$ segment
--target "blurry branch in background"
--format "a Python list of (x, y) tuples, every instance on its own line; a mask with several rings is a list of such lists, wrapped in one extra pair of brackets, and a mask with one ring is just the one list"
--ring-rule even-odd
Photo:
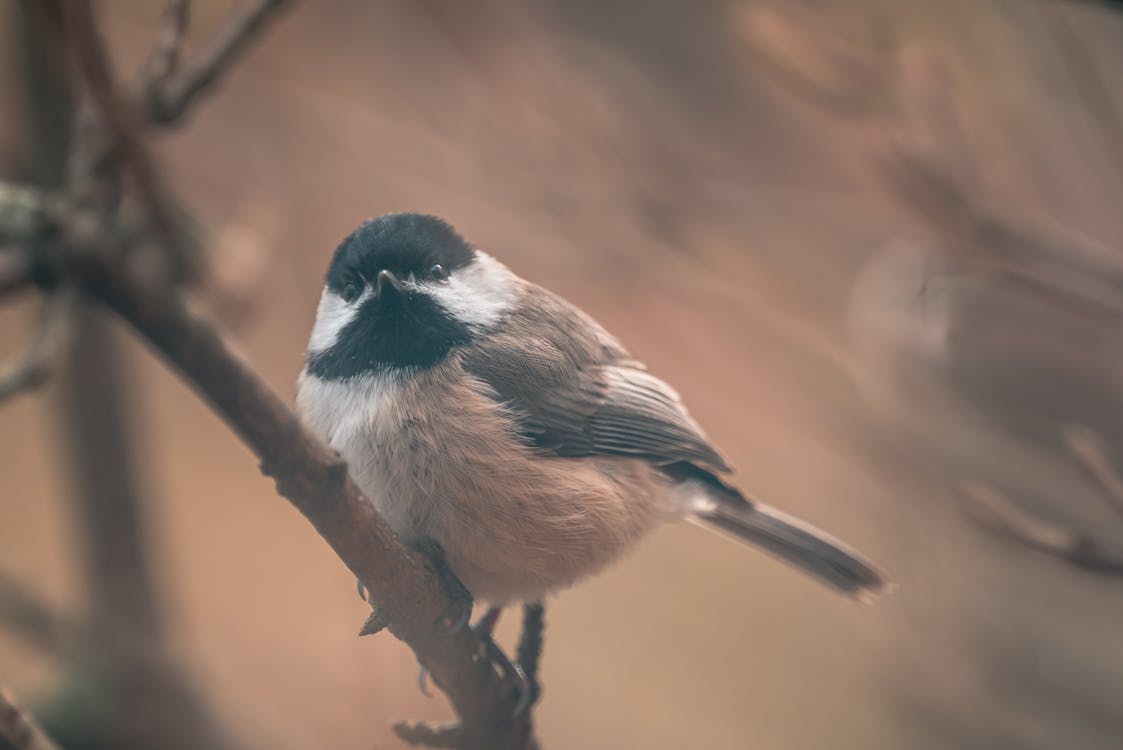
[[(965, 510), (979, 525), (995, 534), (1056, 557), (1077, 567), (1103, 573), (1123, 575), (1123, 530), (1113, 538), (1105, 534), (1078, 530), (1034, 515), (992, 486), (976, 483), (964, 485), (962, 490), (966, 501)], [(1061, 437), (1068, 452), (1096, 483), (1110, 507), (1123, 517), (1123, 478), (1112, 464), (1105, 444), (1096, 434), (1084, 426), (1071, 425), (1062, 430)]]
[[(744, 45), (762, 70), (788, 92), (839, 122), (854, 126), (854, 136), (865, 141), (874, 178), (891, 201), (922, 222), (940, 239), (939, 248), (960, 272), (983, 276), (1079, 311), (1123, 317), (1123, 266), (1118, 251), (1044, 217), (1009, 211), (987, 200), (978, 167), (984, 160), (955, 71), (944, 55), (924, 48), (906, 49), (890, 36), (877, 12), (858, 16), (870, 30), (860, 31), (839, 22), (820, 7), (794, 3), (781, 6), (745, 4), (734, 17)], [(1123, 179), (1123, 121), (1094, 59), (1083, 48), (1060, 8), (1041, 3), (1027, 6), (1040, 9), (1083, 102), (1099, 126)]]
[(1073, 529), (1059, 523), (1048, 521), (1030, 513), (993, 486), (973, 483), (964, 486), (962, 490), (966, 501), (964, 511), (981, 527), (995, 534), (1056, 557), (1077, 567), (1102, 573), (1123, 574), (1123, 535), (1115, 539)]
[(59, 750), (58, 746), (51, 740), (30, 714), (17, 703), (8, 691), (0, 689), (0, 736), (8, 741), (15, 750)]
[[(75, 25), (67, 14), (89, 9), (46, 2), (25, 6), (26, 31), (21, 42), (30, 51), (41, 50), (50, 63), (36, 88), (29, 85), (25, 99), (37, 125), (28, 141), (36, 156), (27, 176), (37, 187), (0, 189), (20, 211), (0, 211), (11, 219), (0, 233), (12, 242), (20, 232), (29, 279), (46, 293), (41, 321), (29, 354), (6, 381), (5, 396), (42, 382), (49, 368), (57, 366), (62, 384), (59, 415), (73, 481), (67, 497), (73, 506), (80, 558), (80, 588), (86, 595), (86, 612), (72, 624), (11, 584), (3, 588), (10, 608), (4, 620), (27, 640), (64, 658), (64, 676), (43, 706), (45, 721), (64, 745), (135, 750), (158, 746), (171, 750), (205, 746), (225, 750), (237, 749), (164, 641), (164, 615), (151, 566), (145, 521), (147, 500), (139, 487), (134, 446), (138, 443), (127, 406), (134, 391), (123, 376), (129, 369), (107, 315), (80, 300), (76, 283), (49, 272), (61, 229), (71, 217), (82, 216), (80, 234), (89, 235), (121, 207), (120, 175), (95, 110), (78, 106), (64, 53)], [(88, 60), (98, 50), (88, 44), (80, 50), (103, 89), (110, 76), (107, 59)], [(157, 189), (153, 167), (137, 181)], [(33, 639), (26, 630), (41, 628)]]
[(162, 89), (178, 68), (183, 41), (188, 29), (190, 18), (190, 0), (168, 0), (164, 12), (153, 51), (143, 72), (141, 89), (145, 91)]
[(1123, 514), (1123, 479), (1112, 464), (1107, 447), (1094, 432), (1082, 426), (1072, 425), (1063, 430), (1062, 437), (1069, 451), (1090, 477), (1100, 486), (1107, 500), (1116, 511)]
[(1112, 250), (1085, 236), (1034, 217), (1008, 214), (995, 207), (988, 206), (928, 157), (902, 150), (881, 161), (882, 173), (891, 194), (906, 210), (929, 225), (940, 238), (947, 240), (944, 246), (957, 252), (953, 259), (964, 272), (992, 278), (1071, 309), (1123, 318), (1123, 266)]
[[(142, 94), (149, 106), (139, 107), (117, 87), (90, 2), (68, 0), (56, 4), (65, 39), (94, 107), (86, 119), (90, 131), (70, 146), (75, 189), (94, 183), (94, 190), (65, 198), (47, 192), (20, 216), (37, 215), (36, 221), (0, 230), (0, 236), (19, 240), (28, 274), (15, 261), (12, 287), (30, 280), (48, 293), (70, 283), (115, 312), (171, 364), (201, 394), (260, 459), (263, 472), (275, 479), (278, 490), (310, 521), (377, 602), (378, 619), (410, 646), (451, 700), (461, 724), (431, 739), (462, 748), (522, 749), (535, 747), (529, 709), (515, 716), (515, 693), (493, 668), (483, 645), (467, 627), (450, 634), (440, 632), (463, 608), (435, 561), (402, 546), (352, 481), (343, 462), (305, 431), (294, 414), (227, 345), (216, 328), (190, 312), (179, 296), (190, 276), (167, 272), (195, 251), (181, 216), (141, 138), (142, 111), (150, 124), (168, 124), (222, 75), (283, 2), (254, 2), (237, 11), (200, 59), (175, 73), (189, 10), (176, 0), (171, 2)], [(94, 408), (110, 407), (99, 427), (103, 445), (128, 436), (120, 386), (123, 371), (98, 310), (82, 308), (79, 361), (112, 361), (88, 378), (69, 377), (67, 412), (74, 412), (80, 484), (96, 487), (79, 508), (90, 542), (88, 567), (105, 588), (94, 592), (99, 604), (129, 613), (111, 624), (130, 629), (123, 642), (159, 640), (160, 620), (146, 566), (134, 487), (113, 485), (114, 477), (129, 484), (132, 473), (127, 443), (91, 451)], [(229, 745), (209, 728), (159, 726), (132, 738), (134, 748)], [(133, 681), (180, 700), (201, 725), (208, 720), (189, 688), (157, 654), (154, 669)], [(146, 219), (156, 230), (150, 237), (125, 222), (116, 184), (121, 174), (126, 175)], [(541, 645), (541, 612), (528, 612), (528, 634), (520, 653), (535, 672)], [(93, 500), (110, 495), (124, 500), (110, 513), (101, 513)], [(102, 542), (115, 536), (127, 554)], [(0, 192), (0, 204), (5, 195), (30, 196), (16, 189)], [(119, 706), (117, 712), (136, 712), (135, 706)], [(0, 218), (16, 213), (0, 205)]]
[[(988, 150), (981, 147), (965, 107), (968, 101), (946, 57), (928, 49), (900, 50), (887, 38), (882, 45), (857, 45), (833, 25), (822, 21), (824, 10), (795, 6), (746, 5), (737, 19), (743, 41), (764, 70), (789, 92), (840, 122), (853, 126), (855, 137), (865, 142), (873, 179), (890, 201), (930, 231), (932, 260), (946, 273), (983, 280), (992, 289), (1006, 287), (1036, 301), (1059, 307), (1086, 319), (1123, 320), (1123, 262), (1118, 251), (1041, 215), (1007, 209), (988, 194), (982, 170)], [(1033, 514), (996, 487), (978, 482), (961, 485), (967, 516), (987, 531), (1085, 569), (1123, 575), (1123, 535), (1080, 531)], [(1052, 38), (1074, 88), (1100, 132), (1119, 178), (1123, 180), (1123, 119), (1097, 63), (1075, 33), (1060, 3), (1027, 4)], [(1067, 427), (1061, 434), (1068, 453), (1097, 484), (1114, 509), (1123, 514), (1123, 482), (1102, 440), (1087, 427)], [(868, 91), (884, 92), (882, 101), (862, 97)]]
[(149, 71), (150, 78), (142, 90), (143, 108), (153, 125), (170, 125), (183, 116), (198, 96), (213, 88), (266, 27), (269, 21), (287, 4), (287, 0), (254, 0), (239, 5), (219, 30), (203, 52), (176, 74), (179, 47), (187, 25), (189, 1), (184, 0), (170, 0), (164, 22), (159, 53)]
[(43, 230), (48, 222), (45, 212), (45, 196), (41, 190), (31, 187), (0, 183), (0, 293), (12, 292), (19, 284), (30, 282), (31, 265), (28, 259), (13, 251), (4, 252), (2, 246), (27, 242), (35, 239)]
[(820, 109), (845, 118), (862, 118), (884, 113), (888, 103), (886, 94), (894, 85), (892, 60), (897, 51), (890, 27), (882, 16), (847, 6), (847, 14), (837, 14), (825, 23), (823, 18), (824, 6), (798, 1), (783, 3), (740, 3), (733, 6), (733, 26), (750, 58), (755, 72), (768, 76), (790, 93)]
[(65, 345), (66, 334), (71, 325), (77, 304), (77, 292), (68, 284), (65, 288), (55, 291), (46, 299), (29, 348), (25, 353), (12, 362), (0, 369), (0, 401), (27, 390), (35, 388), (44, 383), (55, 368)]
[[(31, 264), (26, 257), (14, 251), (6, 252), (0, 247), (0, 298), (16, 292), (22, 288), (30, 284), (31, 276)], [(3, 217), (0, 217), (0, 224), (3, 224)], [(4, 189), (0, 185), (0, 190)]]
[[(951, 271), (991, 282), (995, 288), (1005, 286), (1039, 302), (1054, 305), (1083, 317), (1123, 321), (1123, 263), (1115, 250), (1043, 216), (1006, 210), (987, 200), (978, 182), (966, 178), (965, 162), (982, 163), (961, 117), (947, 119), (946, 128), (927, 144), (908, 131), (887, 154), (878, 154), (872, 161), (887, 193), (900, 208), (927, 225)], [(1123, 575), (1123, 535), (1086, 532), (1035, 515), (995, 486), (969, 482), (961, 487), (966, 515), (989, 532), (1053, 556), (1081, 569)], [(1100, 486), (1115, 509), (1123, 513), (1123, 482), (1111, 464), (1106, 446), (1094, 432), (1084, 427), (1068, 427), (1061, 434), (1068, 452)], [(1078, 86), (1109, 141), (1105, 145), (1123, 167), (1123, 136), (1117, 112), (1092, 60), (1081, 53), (1081, 60), (1068, 60), (1071, 75), (1082, 79)], [(1063, 30), (1051, 29), (1060, 39), (1065, 56), (1078, 41), (1066, 25)], [(1049, 15), (1063, 15), (1054, 8)]]
[[(1103, 148), (1107, 150), (1114, 164), (1117, 179), (1123, 181), (1123, 118), (1113, 98), (1099, 65), (1075, 32), (1064, 9), (1057, 4), (1047, 2), (1035, 4), (1036, 8), (1043, 18), (1043, 26), (1052, 37), (1062, 62), (1066, 67), (1069, 77), (1101, 131)], [(1115, 3), (1114, 7), (1123, 9), (1123, 3)]]
[(166, 190), (147, 151), (140, 140), (136, 111), (115, 86), (108, 56), (97, 35), (92, 4), (88, 2), (77, 2), (64, 7), (65, 34), (76, 58), (78, 70), (84, 80), (98, 117), (105, 125), (123, 171), (132, 179), (138, 199), (142, 202), (147, 218), (153, 223), (160, 240), (176, 257), (187, 254), (182, 244), (186, 233), (178, 231)]
[(78, 623), (65, 619), (37, 595), (0, 572), (0, 622), (5, 628), (31, 646), (54, 655), (68, 655), (75, 650), (82, 628)]

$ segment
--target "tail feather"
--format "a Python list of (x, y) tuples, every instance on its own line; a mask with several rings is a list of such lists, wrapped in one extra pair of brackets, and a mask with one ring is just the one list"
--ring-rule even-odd
[[(698, 518), (744, 541), (764, 550), (841, 592), (866, 602), (889, 589), (888, 581), (873, 565), (842, 543), (813, 527), (768, 506), (746, 500), (737, 493), (735, 498), (712, 498), (696, 514)], [(722, 488), (735, 493), (731, 488)]]

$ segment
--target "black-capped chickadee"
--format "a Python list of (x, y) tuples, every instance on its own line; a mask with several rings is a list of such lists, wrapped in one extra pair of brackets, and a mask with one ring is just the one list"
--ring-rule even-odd
[(404, 543), (439, 547), (449, 568), (475, 598), (496, 605), (541, 599), (607, 566), (661, 522), (694, 518), (765, 550), (846, 594), (862, 598), (883, 589), (886, 581), (874, 567), (831, 537), (748, 498), (727, 480), (730, 468), (686, 411), (674, 390), (650, 372), (589, 316), (552, 293), (515, 275), (496, 259), (465, 241), (441, 218), (398, 212), (365, 222), (341, 243), (331, 260), (298, 384), (297, 407), (305, 423), (347, 461), (351, 475)]

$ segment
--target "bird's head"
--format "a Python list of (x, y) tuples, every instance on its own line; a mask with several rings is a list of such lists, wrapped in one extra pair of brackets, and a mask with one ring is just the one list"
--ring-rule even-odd
[(366, 373), (428, 368), (444, 360), (455, 349), (496, 324), (515, 297), (517, 278), (498, 261), (469, 244), (446, 222), (433, 216), (410, 213), (392, 213), (365, 222), (340, 243), (330, 263), (306, 354), (306, 370), (322, 380), (342, 380)]

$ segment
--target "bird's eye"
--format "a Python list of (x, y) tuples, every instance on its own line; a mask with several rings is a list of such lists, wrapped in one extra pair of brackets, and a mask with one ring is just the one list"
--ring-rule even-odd
[(359, 286), (353, 282), (348, 282), (343, 288), (341, 292), (342, 299), (347, 303), (353, 302), (359, 295)]
[(434, 264), (428, 271), (429, 278), (439, 281), (447, 280), (448, 276), (448, 273), (444, 266), (440, 264)]

